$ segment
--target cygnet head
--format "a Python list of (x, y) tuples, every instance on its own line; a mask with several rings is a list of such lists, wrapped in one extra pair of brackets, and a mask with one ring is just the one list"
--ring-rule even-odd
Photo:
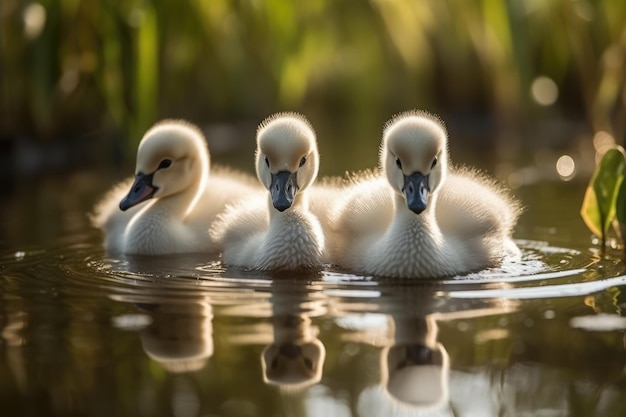
[(191, 188), (197, 189), (207, 180), (209, 167), (209, 157), (205, 137), (198, 128), (191, 124), (181, 121), (165, 121), (157, 124), (145, 133), (138, 147), (135, 174), (135, 180), (128, 194), (120, 203), (120, 209), (124, 211), (144, 201), (154, 197), (159, 198), (170, 196)]
[(449, 356), (442, 344), (438, 343), (434, 346), (430, 347), (420, 343), (407, 343), (405, 344), (396, 344), (383, 350), (381, 367), (382, 379), (383, 384), (390, 396), (400, 403), (412, 407), (426, 409), (440, 405), (448, 401), (449, 395), (448, 380), (450, 369)]
[(268, 118), (261, 123), (257, 131), (256, 172), (260, 181), (270, 192), (273, 206), (281, 212), (291, 207), (298, 194), (312, 184), (317, 176), (319, 165), (319, 155), (317, 150), (316, 137), (314, 131), (305, 117), (295, 113), (279, 113)]
[(418, 215), (428, 208), (429, 200), (443, 181), (445, 177), (447, 166), (447, 133), (441, 121), (428, 113), (416, 111), (399, 114), (385, 125), (379, 157), (379, 162), (387, 177), (389, 182), (396, 192), (404, 196), (408, 208)]

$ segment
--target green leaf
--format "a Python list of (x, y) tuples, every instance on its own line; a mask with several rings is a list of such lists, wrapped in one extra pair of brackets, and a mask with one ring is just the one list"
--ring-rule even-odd
[(620, 147), (616, 147), (606, 152), (596, 169), (587, 188), (581, 209), (581, 215), (585, 223), (590, 230), (604, 242), (606, 237), (606, 233), (616, 215), (616, 202), (618, 194), (624, 178), (626, 167), (626, 160), (624, 156), (624, 150)]
[(617, 194), (616, 206), (616, 216), (620, 225), (626, 226), (626, 181), (622, 181)]
[(590, 183), (586, 190), (581, 209), (581, 215), (586, 225), (594, 235), (600, 237), (603, 235), (602, 228), (602, 220), (600, 216), (600, 212), (593, 188)]

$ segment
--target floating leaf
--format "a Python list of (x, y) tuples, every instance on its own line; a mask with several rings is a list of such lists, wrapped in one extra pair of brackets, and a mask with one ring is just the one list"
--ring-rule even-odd
[(624, 156), (624, 150), (620, 147), (609, 149), (602, 158), (593, 175), (585, 194), (581, 210), (581, 215), (586, 225), (594, 234), (602, 239), (602, 245), (603, 249), (606, 238), (606, 233), (611, 223), (615, 217), (616, 209), (615, 209), (618, 192), (623, 181), (626, 168), (626, 160)]

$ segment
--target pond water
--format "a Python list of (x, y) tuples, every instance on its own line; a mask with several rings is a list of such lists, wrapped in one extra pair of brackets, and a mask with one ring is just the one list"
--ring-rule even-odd
[(215, 259), (193, 257), (109, 258), (100, 247), (101, 235), (89, 226), (85, 214), (110, 183), (88, 172), (16, 185), (0, 205), (0, 396), (2, 415), (12, 416), (448, 416), (626, 416), (626, 318), (621, 315), (626, 306), (626, 272), (618, 250), (611, 250), (602, 259), (578, 215), (584, 184), (579, 182), (543, 182), (518, 188), (516, 192), (527, 208), (514, 235), (524, 254), (523, 261), (465, 277), (434, 281), (391, 280), (349, 275), (331, 269), (315, 275), (276, 276), (226, 269)]

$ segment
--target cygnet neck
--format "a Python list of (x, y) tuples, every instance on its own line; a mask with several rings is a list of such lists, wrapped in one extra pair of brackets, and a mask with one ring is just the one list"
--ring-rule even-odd
[(426, 208), (422, 213), (418, 214), (410, 210), (404, 197), (400, 193), (395, 193), (394, 201), (395, 205), (396, 219), (399, 219), (419, 225), (419, 226), (437, 233), (441, 232), (435, 219), (435, 214), (436, 198), (433, 194)]
[(313, 330), (311, 327), (311, 320), (304, 315), (287, 314), (285, 315), (280, 315), (275, 317), (273, 321), (274, 341), (279, 343), (285, 340), (292, 341), (306, 341), (314, 338)]
[(394, 340), (396, 344), (413, 343), (419, 343), (432, 349), (436, 348), (438, 328), (436, 321), (432, 315), (427, 316), (394, 316)]

